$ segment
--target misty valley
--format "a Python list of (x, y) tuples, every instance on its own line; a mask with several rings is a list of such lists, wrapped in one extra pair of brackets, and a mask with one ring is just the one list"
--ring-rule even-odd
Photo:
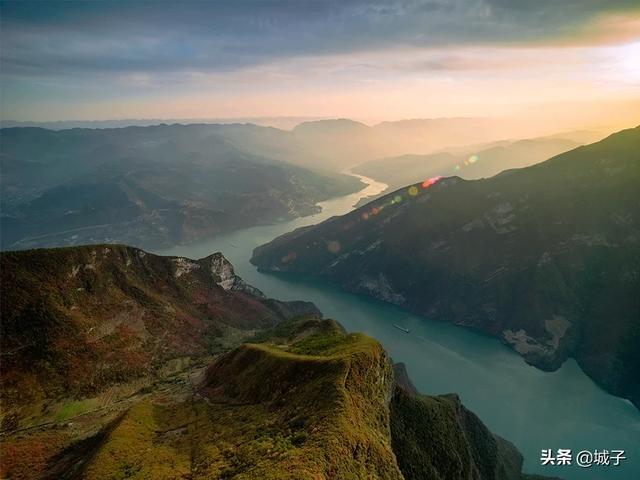
[(0, 479), (12, 480), (633, 480), (640, 478), (640, 36), (640, 9), (632, 2), (503, 2), (495, 0), (215, 1), (0, 1)]
[[(254, 219), (236, 218), (236, 225), (214, 232), (206, 228), (187, 237), (174, 233), (157, 240), (131, 229), (108, 223), (104, 237), (82, 237), (101, 234), (89, 225), (70, 230), (61, 219), (49, 223), (52, 234), (20, 239), (14, 247), (75, 245), (95, 242), (103, 245), (2, 253), (3, 297), (3, 367), (5, 468), (18, 478), (35, 475), (104, 478), (120, 464), (134, 465), (151, 478), (201, 468), (203, 478), (239, 474), (249, 467), (254, 478), (312, 471), (303, 458), (315, 451), (325, 456), (323, 436), (304, 434), (309, 426), (287, 427), (281, 405), (294, 408), (281, 389), (288, 382), (300, 382), (300, 375), (269, 364), (281, 357), (252, 358), (244, 369), (217, 377), (226, 394), (206, 386), (213, 372), (225, 367), (229, 355), (248, 356), (237, 345), (273, 345), (284, 352), (300, 348), (298, 338), (307, 338), (304, 354), (328, 359), (344, 348), (332, 328), (363, 331), (376, 338), (399, 365), (385, 374), (396, 387), (399, 405), (379, 405), (387, 420), (379, 428), (392, 433), (379, 448), (394, 452), (396, 460), (374, 460), (392, 469), (382, 477), (426, 478), (443, 473), (424, 431), (443, 430), (476, 448), (489, 448), (493, 433), (479, 443), (466, 429), (437, 423), (449, 401), (421, 395), (454, 393), (487, 424), (517, 445), (498, 455), (481, 478), (520, 478), (522, 465), (530, 473), (576, 474), (575, 468), (542, 468), (531, 460), (549, 439), (549, 423), (563, 434), (556, 439), (576, 449), (587, 446), (585, 440), (614, 443), (630, 452), (640, 445), (628, 426), (638, 424), (638, 410), (600, 391), (579, 368), (609, 392), (638, 402), (637, 323), (637, 275), (631, 270), (638, 255), (635, 201), (640, 147), (640, 129), (630, 129), (528, 168), (513, 170), (484, 181), (439, 176), (389, 193), (389, 185), (365, 177), (303, 167), (234, 150), (217, 151), (219, 125), (171, 126), (98, 130), (3, 129), (4, 193), (15, 211), (27, 216), (34, 231), (46, 231), (37, 221), (88, 211), (87, 221), (123, 213), (117, 207), (123, 196), (144, 210), (137, 223), (154, 216), (153, 204), (137, 201), (148, 184), (158, 197), (198, 195), (175, 187), (180, 172), (194, 159), (211, 175), (202, 191), (214, 199), (256, 189), (256, 177), (243, 170), (245, 162), (260, 178), (261, 191), (269, 191), (267, 169), (278, 169), (274, 179), (283, 190), (298, 192), (308, 208)], [(279, 444), (256, 433), (241, 461), (229, 453), (204, 453), (207, 449), (242, 441), (215, 428), (233, 408), (238, 387), (247, 388), (254, 377), (279, 387), (261, 405), (268, 417), (241, 420), (284, 436)], [(169, 448), (173, 469), (163, 473), (163, 462), (118, 447), (118, 443), (170, 428), (186, 429), (176, 437), (149, 439), (156, 448)], [(141, 154), (155, 135), (160, 139), (145, 161), (146, 177), (135, 162), (85, 152), (114, 151), (113, 143), (125, 137), (128, 155)], [(72, 158), (53, 148), (33, 150), (33, 135), (53, 139), (71, 136), (80, 153)], [(568, 216), (555, 206), (554, 194), (584, 202), (598, 188), (597, 204)], [(398, 417), (405, 408), (424, 408), (429, 422), (409, 436)], [(532, 365), (557, 374), (539, 373), (488, 337), (446, 326), (447, 322), (495, 335)], [(609, 431), (572, 428), (587, 422), (592, 414), (610, 418)], [(485, 456), (463, 461), (459, 475), (484, 469)], [(139, 422), (160, 404), (165, 413), (148, 425)], [(100, 186), (108, 181), (123, 190), (106, 199)], [(355, 443), (373, 441), (362, 427), (354, 426)], [(53, 190), (60, 205), (74, 205), (77, 210), (64, 213), (55, 201), (42, 202)], [(421, 461), (400, 452), (419, 441)], [(179, 153), (170, 136), (176, 131), (188, 137)], [(554, 392), (552, 398), (524, 407), (540, 391)], [(257, 461), (264, 449), (279, 452), (275, 462)], [(603, 338), (601, 322), (609, 322), (614, 313), (617, 327)], [(174, 201), (172, 207), (185, 216), (194, 203)], [(341, 292), (315, 278), (325, 277), (359, 296)], [(80, 199), (73, 194), (82, 182), (93, 182)], [(108, 243), (141, 245), (165, 256)], [(187, 458), (185, 449), (195, 441), (201, 454)], [(403, 308), (385, 307), (360, 296), (364, 294)], [(355, 456), (354, 463), (330, 468), (369, 468)], [(36, 464), (28, 453), (39, 445), (43, 455)], [(64, 189), (53, 184), (81, 171)], [(239, 375), (247, 376), (234, 388), (224, 382)], [(364, 379), (343, 396), (360, 395)], [(204, 431), (191, 432), (189, 424), (201, 421)], [(113, 178), (91, 173), (111, 167)], [(17, 224), (4, 214), (3, 231)], [(267, 370), (256, 377), (251, 372), (264, 363)], [(165, 180), (151, 183), (149, 177), (169, 174)], [(630, 476), (634, 470), (625, 465), (617, 471)], [(305, 275), (296, 281), (288, 275), (288, 271)], [(44, 205), (42, 214), (28, 213), (39, 205)], [(538, 239), (532, 243), (531, 227), (537, 228)], [(598, 277), (588, 277), (597, 261)], [(229, 423), (229, 433), (245, 427)], [(336, 318), (335, 327), (320, 318)], [(156, 218), (157, 232), (167, 230)], [(568, 356), (579, 361), (566, 367)]]

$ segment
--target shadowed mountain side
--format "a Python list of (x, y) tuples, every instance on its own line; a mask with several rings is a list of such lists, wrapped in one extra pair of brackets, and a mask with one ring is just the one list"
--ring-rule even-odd
[(637, 344), (640, 332), (640, 201), (636, 190), (640, 179), (640, 127), (616, 133), (602, 141), (561, 154), (545, 162), (524, 169), (508, 171), (486, 180), (466, 181), (454, 177), (401, 189), (346, 215), (288, 233), (255, 250), (252, 262), (263, 271), (283, 271), (326, 277), (348, 290), (369, 295), (434, 318), (477, 329), (502, 339), (535, 366), (549, 370), (557, 369), (568, 356), (574, 356), (584, 371), (609, 392), (624, 397), (640, 406), (640, 360)]

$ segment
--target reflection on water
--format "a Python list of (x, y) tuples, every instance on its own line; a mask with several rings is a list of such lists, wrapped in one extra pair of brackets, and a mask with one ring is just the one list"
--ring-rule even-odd
[[(497, 340), (462, 328), (409, 314), (399, 308), (364, 297), (346, 293), (325, 282), (284, 275), (261, 274), (248, 262), (254, 248), (298, 227), (314, 224), (332, 216), (347, 213), (360, 198), (380, 193), (386, 185), (358, 175), (369, 186), (361, 192), (322, 203), (323, 211), (318, 214), (284, 223), (250, 228), (206, 241), (161, 251), (157, 253), (200, 258), (221, 250), (234, 265), (238, 274), (269, 296), (285, 300), (308, 300), (314, 302), (327, 317), (335, 318), (350, 331), (362, 331), (378, 339), (396, 361), (404, 362), (413, 381), (421, 392), (433, 394), (457, 392), (465, 404), (479, 416), (491, 430), (513, 442), (525, 456), (525, 472), (560, 476), (566, 479), (640, 479), (640, 414), (629, 402), (606, 394), (585, 376), (573, 360), (567, 361), (560, 370), (549, 374), (529, 366), (517, 355)], [(581, 450), (625, 449), (627, 459), (618, 467), (594, 467), (587, 469), (559, 466), (540, 466), (540, 450), (544, 449), (570, 448), (576, 453)], [(394, 323), (410, 329), (410, 334), (394, 328)]]

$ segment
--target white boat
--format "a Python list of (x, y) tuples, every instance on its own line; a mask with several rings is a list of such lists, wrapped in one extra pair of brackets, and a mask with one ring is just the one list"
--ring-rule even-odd
[(393, 324), (394, 327), (404, 332), (405, 333), (410, 333), (410, 329), (408, 329), (399, 325), (395, 324)]

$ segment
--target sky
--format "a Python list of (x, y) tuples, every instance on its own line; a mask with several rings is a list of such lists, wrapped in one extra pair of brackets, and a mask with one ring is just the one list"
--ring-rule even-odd
[(40, 121), (139, 118), (189, 118), (286, 116), (346, 117), (372, 122), (397, 119), (472, 116), (509, 116), (574, 123), (603, 122), (640, 123), (640, 30), (640, 0), (527, 0), (277, 1), (50, 1), (0, 1), (0, 103), (3, 119)]

